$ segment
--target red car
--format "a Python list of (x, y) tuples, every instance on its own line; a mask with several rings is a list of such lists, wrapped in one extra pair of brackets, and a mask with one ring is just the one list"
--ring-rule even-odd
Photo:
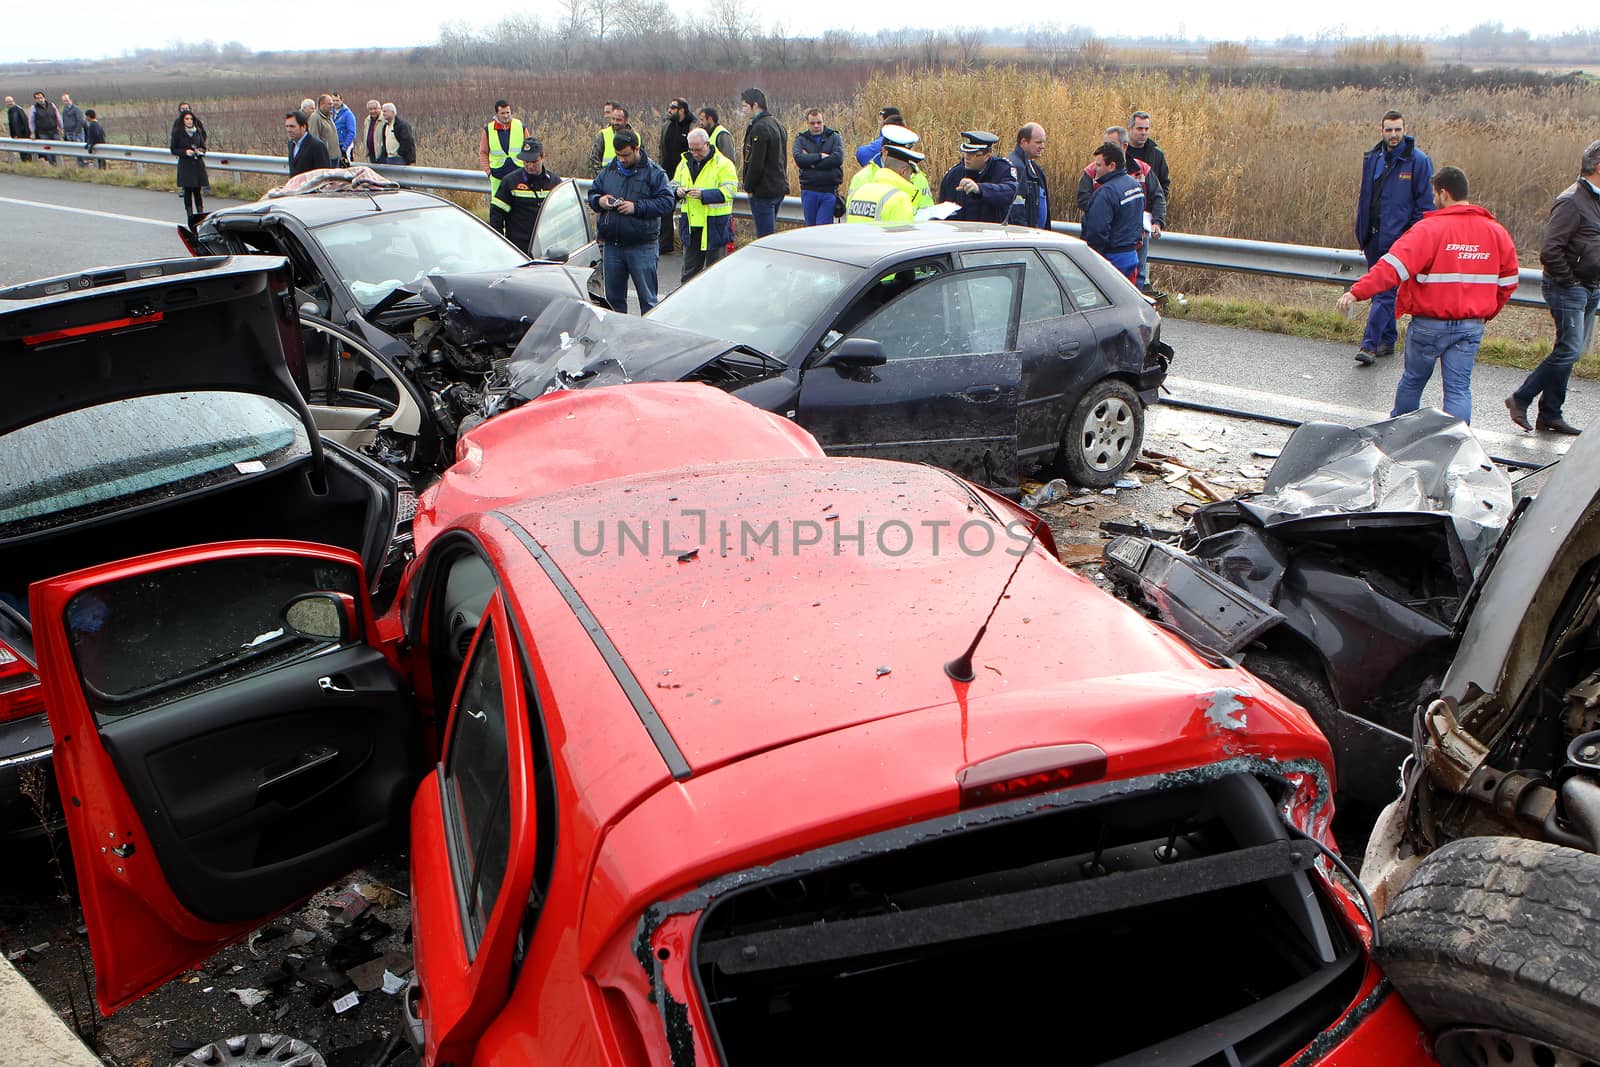
[(410, 826), (416, 974), (405, 1005), (424, 1064), (746, 1064), (991, 1061), (1040, 1052), (1075, 1063), (1430, 1063), (1426, 1036), (1373, 964), (1363, 903), (1331, 873), (1331, 752), (1305, 713), (1239, 668), (1212, 662), (1056, 562), (1048, 534), (1029, 514), (935, 467), (828, 458), (794, 425), (703, 385), (664, 383), (543, 397), (464, 436), (460, 461), (425, 498), (414, 528), (418, 549), (392, 610), (376, 615), (357, 553), (308, 541), (254, 540), (175, 548), (35, 582), (30, 613), (103, 1011), (115, 1011), (324, 885)]

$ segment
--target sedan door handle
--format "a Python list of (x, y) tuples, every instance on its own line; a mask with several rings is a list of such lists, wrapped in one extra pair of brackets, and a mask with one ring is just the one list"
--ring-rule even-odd
[(988, 402), (1000, 397), (1003, 389), (998, 385), (978, 385), (964, 390), (963, 395), (979, 402)]
[(352, 695), (356, 693), (355, 689), (340, 684), (340, 681), (345, 681), (341, 675), (337, 682), (333, 676), (322, 676), (317, 679), (318, 686), (324, 693)]
[(1071, 355), (1077, 353), (1081, 348), (1081, 343), (1077, 341), (1065, 341), (1057, 344), (1056, 351), (1058, 355)]

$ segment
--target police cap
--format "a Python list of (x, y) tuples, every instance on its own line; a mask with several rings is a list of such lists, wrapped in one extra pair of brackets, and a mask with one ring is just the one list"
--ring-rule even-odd
[(895, 124), (889, 124), (882, 127), (880, 131), (885, 148), (892, 145), (903, 147), (908, 147), (917, 143), (920, 139), (918, 134), (903, 125)]
[(984, 131), (962, 131), (963, 142), (960, 146), (960, 152), (969, 154), (993, 150), (999, 139), (997, 135)]
[(525, 139), (522, 147), (521, 156), (525, 159), (529, 159), (542, 158), (544, 151), (542, 144), (538, 138), (531, 136)]
[(925, 160), (925, 155), (908, 147), (886, 142), (883, 149), (884, 156), (917, 163)]

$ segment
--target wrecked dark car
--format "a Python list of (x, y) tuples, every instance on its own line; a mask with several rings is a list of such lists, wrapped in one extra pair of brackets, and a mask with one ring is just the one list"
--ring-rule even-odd
[(814, 435), (829, 453), (930, 462), (992, 487), (1013, 492), (1026, 474), (1043, 469), (1080, 485), (1109, 486), (1140, 453), (1145, 405), (1155, 400), (1173, 352), (1160, 338), (1160, 319), (1148, 300), (1080, 240), (1044, 231), (968, 223), (934, 222), (892, 227), (829, 226), (784, 231), (738, 251), (665, 298), (640, 321), (570, 300), (552, 303), (527, 334), (488, 396), (487, 415), (552, 391), (640, 381), (700, 380), (794, 420)]
[(1341, 831), (1354, 840), (1398, 791), (1397, 767), (1411, 750), (1411, 722), (1418, 699), (1438, 686), (1456, 648), (1475, 586), (1513, 512), (1513, 488), (1463, 423), (1439, 411), (1425, 410), (1364, 427), (1308, 422), (1292, 434), (1259, 493), (1202, 506), (1175, 541), (1135, 536), (1117, 536), (1105, 548), (1106, 571), (1120, 592), (1198, 645), (1234, 658), (1306, 707), (1330, 739), (1340, 766)]
[(311, 374), (309, 399), (351, 436), (349, 444), (423, 482), (450, 463), (461, 420), (481, 410), (483, 387), (491, 372), (507, 358), (539, 311), (559, 295), (590, 299), (590, 280), (599, 257), (591, 216), (572, 181), (551, 191), (533, 237), (531, 258), (470, 213), (442, 198), (411, 190), (332, 184), (213, 212), (184, 238), (195, 254), (271, 254), (290, 261)]
[[(1073, 1063), (1428, 1064), (1417, 1021), (1372, 960), (1370, 924), (1355, 886), (1338, 878), (1329, 830), (1330, 748), (1303, 712), (1243, 669), (1204, 656), (1059, 564), (1046, 526), (1012, 503), (928, 465), (830, 458), (794, 423), (697, 383), (646, 383), (544, 396), (466, 433), (461, 457), (421, 505), (430, 533), (393, 606), (377, 614), (353, 553), (308, 542), (204, 546), (119, 561), (35, 583), (30, 596), (60, 761), (73, 851), (102, 1011), (123, 1008), (409, 829), (415, 973), (397, 1001), (422, 1064), (801, 1065), (1011, 1061), (1060, 1045), (1062, 1004), (1080, 1020), (1067, 1055)], [(133, 654), (144, 602), (183, 603), (221, 566), (247, 590), (224, 635), (269, 633), (272, 658), (213, 634), (210, 611), (173, 612), (159, 663)], [(226, 762), (199, 758), (218, 738), (274, 744), (285, 722), (316, 735)], [(964, 530), (965, 553), (894, 528)], [(960, 1002), (962, 1021), (930, 1026), (929, 1004)], [(219, 667), (190, 679), (183, 670), (215, 653)], [(1127, 1023), (1132, 999), (1162, 1006)], [(282, 576), (263, 596), (250, 574)]]
[(1486, 1063), (1579, 1064), (1600, 1062), (1600, 433), (1582, 434), (1560, 462), (1547, 469), (1538, 494), (1518, 509), (1482, 581), (1443, 680), (1419, 702), (1411, 729), (1415, 750), (1404, 772), (1404, 793), (1382, 813), (1361, 871), (1383, 916), (1381, 952), (1392, 980), (1435, 1033), (1439, 1057), (1449, 1066)]
[[(415, 496), (392, 470), (323, 436), (304, 398), (306, 371), (291, 295), (289, 267), (281, 258), (214, 256), (103, 269), (0, 289), (0, 358), (7, 370), (7, 400), (0, 412), (0, 842), (40, 836), (49, 821), (21, 792), (55, 798), (47, 778), (53, 754), (28, 604), (31, 583), (129, 555), (239, 539), (327, 542), (360, 557), (378, 603), (392, 600), (410, 545)], [(210, 595), (212, 609), (227, 602), (222, 585)], [(225, 767), (230, 754), (215, 750), (206, 761)], [(147, 631), (133, 647), (146, 648), (158, 635)]]

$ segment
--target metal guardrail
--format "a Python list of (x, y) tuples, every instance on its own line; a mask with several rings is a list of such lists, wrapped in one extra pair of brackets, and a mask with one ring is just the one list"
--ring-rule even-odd
[[(1362, 253), (1351, 250), (1169, 232), (1152, 243), (1150, 257), (1155, 262), (1348, 285), (1368, 269)], [(111, 144), (98, 145), (92, 154), (80, 143), (0, 138), (0, 151), (64, 158), (129, 161), (137, 164), (176, 166), (177, 160), (167, 149)], [(488, 181), (483, 172), (412, 166), (370, 165), (373, 169), (404, 187), (458, 191), (488, 195)], [(287, 175), (286, 158), (208, 151), (206, 167), (227, 172)], [(1542, 271), (1524, 267), (1512, 304), (1544, 307), (1540, 286)], [(800, 198), (790, 197), (781, 202), (778, 221), (798, 225), (804, 221)], [(1077, 237), (1082, 230), (1078, 223), (1052, 222), (1052, 230)], [(738, 193), (735, 212), (749, 218), (748, 194)], [(587, 191), (589, 179), (578, 179), (579, 187)]]

